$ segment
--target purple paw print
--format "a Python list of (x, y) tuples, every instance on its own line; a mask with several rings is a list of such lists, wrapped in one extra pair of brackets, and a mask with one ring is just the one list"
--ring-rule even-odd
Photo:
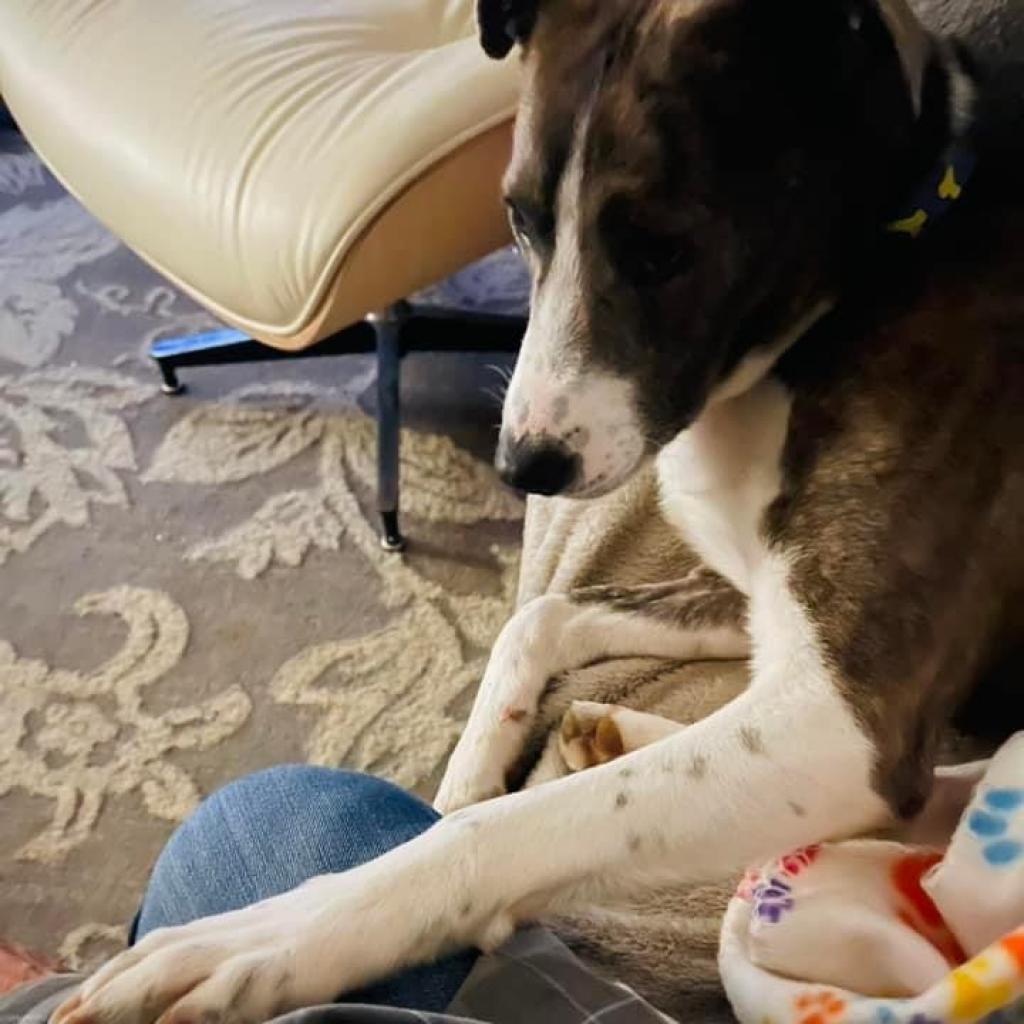
[(795, 901), (792, 896), (792, 889), (788, 884), (774, 876), (761, 882), (753, 889), (754, 914), (759, 918), (773, 924), (777, 924), (781, 919), (783, 915), (793, 909)]

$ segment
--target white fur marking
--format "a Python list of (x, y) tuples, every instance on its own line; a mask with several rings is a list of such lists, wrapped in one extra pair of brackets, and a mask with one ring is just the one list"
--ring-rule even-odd
[[(579, 135), (586, 127), (582, 117), (574, 150), (561, 181), (557, 200), (556, 235), (553, 257), (541, 285), (537, 281), (538, 266), (534, 266), (534, 285), (530, 320), (505, 402), (502, 432), (517, 439), (544, 437), (559, 440), (582, 459), (582, 472), (567, 495), (586, 498), (612, 489), (632, 472), (645, 454), (645, 441), (636, 419), (634, 388), (631, 381), (583, 368), (583, 339), (588, 329), (581, 303), (582, 287), (578, 237), (578, 209), (582, 175)], [(528, 405), (529, 414), (523, 421), (510, 414), (521, 407)]]
[(778, 493), (781, 482), (780, 459), (787, 432), (790, 400), (784, 388), (772, 378), (767, 378), (737, 397), (709, 406), (693, 426), (679, 435), (658, 455), (657, 466), (665, 516), (689, 540), (706, 565), (719, 572), (743, 593), (751, 595), (753, 577), (767, 553), (759, 530), (764, 510)]

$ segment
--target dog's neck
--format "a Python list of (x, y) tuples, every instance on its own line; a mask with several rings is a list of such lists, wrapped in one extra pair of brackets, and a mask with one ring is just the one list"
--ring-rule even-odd
[[(963, 66), (955, 48), (946, 40), (928, 35), (918, 23), (916, 34), (904, 21), (898, 30), (893, 30), (893, 39), (905, 70), (909, 95), (914, 113), (914, 120), (909, 132), (909, 146), (905, 156), (893, 169), (894, 182), (897, 186), (896, 208), (887, 212), (894, 216), (898, 214), (898, 205), (907, 203), (953, 147), (969, 148), (976, 91), (973, 81)], [(883, 0), (882, 7), (894, 4), (898, 0)]]
[(750, 390), (769, 374), (779, 358), (834, 308), (836, 299), (832, 298), (823, 298), (815, 303), (775, 340), (744, 356), (728, 376), (714, 388), (708, 398), (706, 407), (711, 407), (739, 396)]

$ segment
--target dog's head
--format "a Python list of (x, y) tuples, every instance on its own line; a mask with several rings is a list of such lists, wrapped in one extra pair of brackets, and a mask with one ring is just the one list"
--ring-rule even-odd
[(947, 107), (944, 77), (927, 58), (927, 36), (912, 21), (901, 27), (873, 0), (478, 0), (482, 41), (489, 54), (500, 57), (522, 44), (524, 88), (504, 190), (511, 222), (533, 274), (532, 316), (505, 404), (497, 461), (505, 480), (528, 491), (586, 497), (604, 493), (627, 479), (644, 459), (692, 422), (706, 405), (749, 386), (808, 319), (843, 288), (844, 275), (939, 150), (920, 155), (922, 105)]

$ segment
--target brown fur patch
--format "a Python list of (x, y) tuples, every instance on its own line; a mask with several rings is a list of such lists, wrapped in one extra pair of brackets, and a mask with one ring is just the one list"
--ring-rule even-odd
[[(997, 660), (1024, 635), (1020, 596), (1024, 583), (1024, 243), (1024, 210), (1013, 187), (1007, 192), (981, 179), (972, 188), (976, 190), (903, 265), (881, 266), (872, 297), (857, 295), (785, 357), (781, 373), (795, 395), (784, 456), (784, 490), (765, 516), (768, 541), (795, 554), (790, 585), (816, 625), (842, 691), (878, 748), (876, 785), (900, 814), (912, 814), (928, 792), (938, 742), (952, 715)], [(880, 301), (894, 275), (903, 275), (909, 288)], [(1002, 709), (1008, 729), (1021, 722), (1012, 703)]]

